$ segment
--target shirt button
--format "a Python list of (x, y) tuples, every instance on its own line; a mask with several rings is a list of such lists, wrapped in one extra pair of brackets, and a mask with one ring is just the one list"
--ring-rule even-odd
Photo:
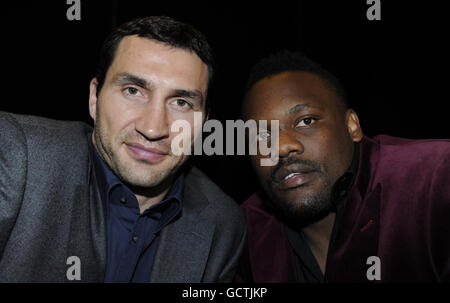
[(139, 236), (135, 235), (132, 237), (132, 240), (135, 244), (138, 240), (138, 237)]
[(123, 198), (120, 198), (120, 202), (123, 204), (125, 204), (127, 201), (125, 197), (121, 197)]

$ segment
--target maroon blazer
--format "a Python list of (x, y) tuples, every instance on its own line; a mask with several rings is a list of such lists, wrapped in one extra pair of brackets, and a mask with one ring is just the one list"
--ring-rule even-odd
[[(328, 282), (368, 282), (366, 272), (373, 263), (367, 264), (368, 257), (375, 256), (380, 257), (381, 282), (411, 281), (450, 282), (450, 140), (410, 140), (381, 135), (372, 139), (364, 137), (360, 145), (360, 154), (358, 172), (353, 186), (349, 194), (335, 243), (328, 252), (325, 277)], [(247, 221), (248, 235), (248, 242), (236, 280), (238, 282), (295, 282), (294, 253), (287, 239), (284, 224), (271, 214), (263, 201), (263, 193), (257, 192), (243, 204)]]

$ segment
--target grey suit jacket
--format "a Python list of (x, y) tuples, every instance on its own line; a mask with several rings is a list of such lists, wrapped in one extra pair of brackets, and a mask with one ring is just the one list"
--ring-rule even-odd
[[(80, 122), (65, 122), (29, 116), (18, 115), (0, 112), (0, 282), (68, 282), (66, 274), (72, 263), (66, 264), (70, 256), (78, 257), (81, 264), (81, 282), (103, 282), (106, 263), (106, 241), (105, 214), (95, 179), (95, 174), (88, 148), (92, 127)], [(239, 207), (202, 173), (194, 167), (186, 174), (182, 213), (162, 231), (149, 282), (226, 282), (232, 280), (246, 237), (244, 218)]]

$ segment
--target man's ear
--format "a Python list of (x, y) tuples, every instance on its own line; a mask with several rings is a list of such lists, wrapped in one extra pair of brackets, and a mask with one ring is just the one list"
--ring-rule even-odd
[(346, 113), (346, 123), (349, 134), (351, 138), (354, 142), (359, 142), (361, 141), (363, 137), (363, 133), (359, 122), (359, 119), (355, 111), (351, 109), (348, 109)]
[(95, 123), (96, 118), (97, 100), (98, 102), (97, 93), (98, 82), (97, 78), (93, 78), (90, 83), (89, 105), (89, 110), (91, 118), (94, 120)]

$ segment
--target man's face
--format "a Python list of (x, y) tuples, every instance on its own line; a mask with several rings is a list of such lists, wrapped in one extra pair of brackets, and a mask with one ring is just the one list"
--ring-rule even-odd
[(93, 141), (99, 153), (108, 165), (121, 180), (133, 186), (148, 188), (161, 185), (163, 181), (168, 181), (187, 159), (186, 155), (174, 155), (171, 150), (171, 140), (178, 134), (171, 131), (171, 124), (176, 120), (182, 119), (189, 122), (192, 131), (191, 140), (194, 136), (194, 111), (204, 112), (208, 77), (207, 67), (196, 54), (182, 49), (171, 47), (156, 41), (136, 36), (126, 36), (120, 43), (112, 63), (107, 72), (104, 84), (97, 99), (97, 79), (92, 79), (90, 89), (90, 114), (95, 123)]
[(351, 110), (345, 110), (333, 89), (317, 75), (305, 72), (285, 72), (259, 80), (249, 92), (244, 101), (243, 112), (245, 119), (267, 120), (270, 129), (270, 120), (279, 120), (279, 162), (273, 166), (260, 166), (261, 155), (251, 156), (252, 164), (263, 188), (270, 198), (271, 204), (289, 218), (298, 221), (311, 223), (316, 221), (328, 214), (331, 208), (331, 189), (337, 179), (345, 173), (351, 162), (353, 151), (353, 142), (361, 140), (362, 134), (356, 114)]

